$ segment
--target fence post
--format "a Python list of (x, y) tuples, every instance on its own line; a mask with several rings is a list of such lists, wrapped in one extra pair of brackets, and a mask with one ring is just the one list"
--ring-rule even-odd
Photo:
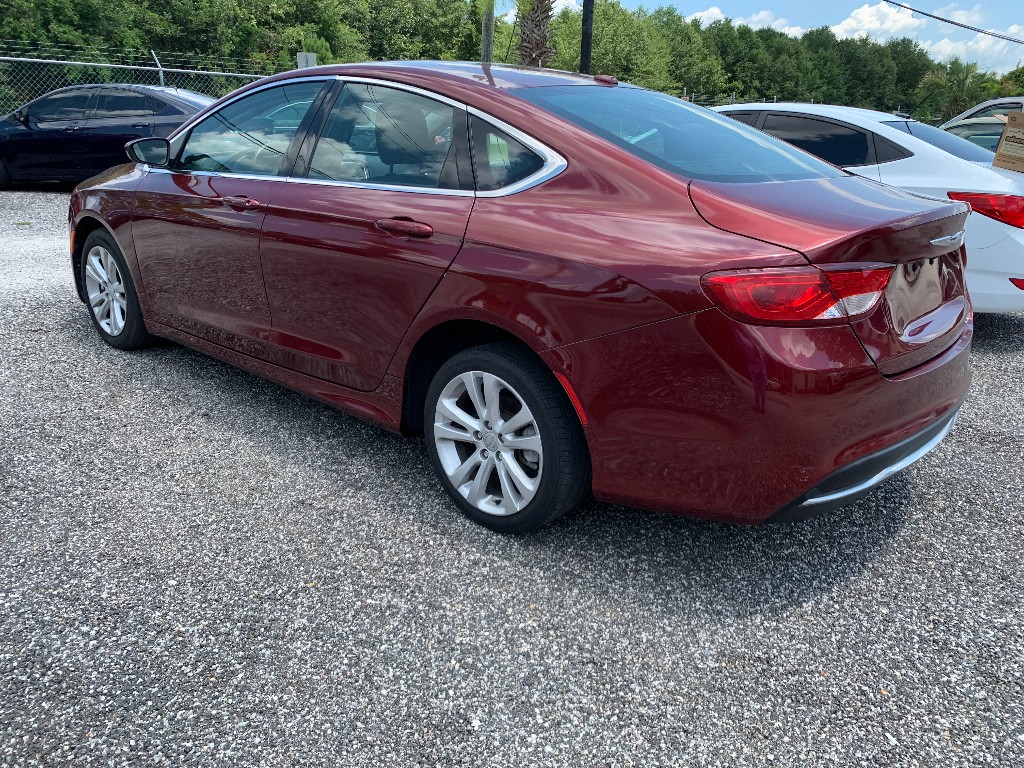
[(151, 54), (153, 58), (157, 65), (159, 82), (160, 86), (165, 86), (164, 74), (163, 70), (162, 65), (159, 60), (153, 49), (151, 49)]

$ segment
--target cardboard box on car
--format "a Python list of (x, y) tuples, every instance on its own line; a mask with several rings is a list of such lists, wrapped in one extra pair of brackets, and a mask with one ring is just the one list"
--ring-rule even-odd
[(1011, 112), (1006, 115), (1007, 125), (1004, 129), (997, 148), (993, 165), (997, 167), (1020, 172), (1024, 172), (1024, 112)]

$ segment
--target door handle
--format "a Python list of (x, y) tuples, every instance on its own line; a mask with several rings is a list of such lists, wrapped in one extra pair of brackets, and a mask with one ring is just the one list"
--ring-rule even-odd
[(263, 207), (260, 201), (243, 195), (236, 195), (234, 196), (227, 196), (220, 198), (224, 205), (233, 209), (241, 211), (252, 210), (257, 210)]
[(132, 122), (131, 127), (136, 128), (151, 127), (152, 123), (148, 122), (138, 122), (133, 124)]
[(81, 126), (75, 125), (71, 125), (73, 126), (68, 126), (63, 129), (66, 132), (72, 132), (81, 130)]
[(390, 234), (418, 238), (428, 238), (432, 236), (433, 232), (433, 228), (428, 224), (418, 222), (408, 219), (390, 218), (392, 219), (379, 219), (375, 222), (375, 226), (380, 230)]

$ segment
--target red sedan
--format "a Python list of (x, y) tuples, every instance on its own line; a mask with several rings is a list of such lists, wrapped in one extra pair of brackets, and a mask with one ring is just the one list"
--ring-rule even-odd
[(618, 83), (612, 78), (452, 62), (414, 62), (320, 67), (271, 77), (224, 97), (166, 139), (143, 139), (128, 146), (133, 161), (79, 185), (70, 200), (71, 256), (77, 288), (102, 339), (118, 349), (136, 349), (158, 335), (190, 346), (404, 434), (425, 433), (429, 456), (443, 486), (466, 515), (497, 531), (524, 532), (554, 520), (592, 492), (597, 499), (736, 522), (799, 518), (855, 499), (933, 448), (950, 430), (969, 386), (972, 315), (963, 280), (965, 204), (919, 197), (858, 178), (735, 121), (662, 94)]

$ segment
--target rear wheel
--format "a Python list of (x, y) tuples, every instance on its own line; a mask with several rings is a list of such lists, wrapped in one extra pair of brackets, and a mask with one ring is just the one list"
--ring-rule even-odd
[(530, 531), (548, 524), (576, 506), (590, 486), (590, 464), (583, 431), (569, 400), (548, 369), (530, 354), (508, 344), (490, 344), (461, 352), (446, 362), (436, 374), (428, 392), (424, 418), (428, 454), (443, 486), (464, 514), (492, 530), (514, 533)]
[(104, 230), (96, 230), (88, 236), (83, 248), (82, 269), (82, 278), (93, 323), (99, 334), (109, 345), (122, 350), (135, 350), (152, 343), (153, 337), (146, 331), (140, 306), (132, 279), (123, 256), (113, 238)]

